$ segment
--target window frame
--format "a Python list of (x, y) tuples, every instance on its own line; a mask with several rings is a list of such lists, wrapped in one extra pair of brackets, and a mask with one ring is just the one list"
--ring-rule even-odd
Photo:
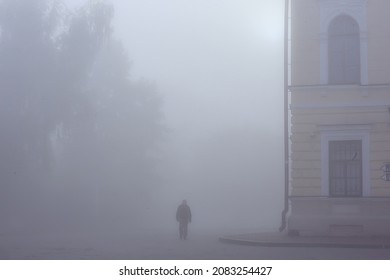
[(320, 8), (320, 32), (319, 36), (320, 42), (320, 85), (329, 85), (328, 80), (328, 28), (333, 19), (339, 16), (344, 15), (350, 16), (352, 18), (358, 23), (360, 32), (359, 36), (360, 42), (360, 85), (368, 85), (368, 54), (367, 9), (367, 0), (353, 0), (349, 1), (331, 0), (319, 0)]
[(370, 134), (369, 132), (370, 128), (368, 125), (343, 125), (339, 126), (322, 126), (319, 128), (321, 133), (321, 196), (334, 197), (330, 195), (329, 168), (329, 141), (336, 141), (361, 140), (362, 146), (362, 197), (369, 196), (371, 191), (369, 168), (369, 156)]

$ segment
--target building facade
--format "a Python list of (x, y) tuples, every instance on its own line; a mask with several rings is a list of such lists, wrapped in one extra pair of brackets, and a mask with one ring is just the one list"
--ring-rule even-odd
[(388, 30), (389, 22), (390, 0), (291, 0), (291, 84), (290, 88), (291, 100), (291, 162), (290, 213), (288, 219), (288, 229), (291, 234), (310, 235), (390, 235), (390, 229), (390, 34)]

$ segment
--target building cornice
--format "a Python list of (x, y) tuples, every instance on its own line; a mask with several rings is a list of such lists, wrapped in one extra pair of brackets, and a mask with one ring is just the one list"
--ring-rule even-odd
[(389, 104), (333, 104), (335, 105), (328, 104), (324, 105), (314, 104), (292, 105), (290, 105), (290, 110), (298, 109), (301, 110), (322, 109), (330, 109), (355, 110), (359, 109), (367, 111), (368, 110), (386, 110), (390, 108), (390, 101)]
[(378, 89), (389, 88), (390, 90), (390, 84), (377, 84), (357, 85), (335, 85), (321, 84), (317, 85), (313, 84), (314, 85), (290, 85), (289, 88), (290, 90), (299, 89), (325, 89), (329, 90), (338, 89), (336, 90), (343, 89)]

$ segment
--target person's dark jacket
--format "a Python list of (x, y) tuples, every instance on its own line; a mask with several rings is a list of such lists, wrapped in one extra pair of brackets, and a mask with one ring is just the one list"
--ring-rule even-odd
[(181, 223), (186, 223), (191, 222), (191, 211), (189, 206), (185, 204), (180, 204), (178, 208), (176, 214), (176, 220)]

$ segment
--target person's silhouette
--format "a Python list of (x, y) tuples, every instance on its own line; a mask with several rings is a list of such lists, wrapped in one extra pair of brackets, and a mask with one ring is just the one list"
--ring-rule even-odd
[(183, 200), (181, 204), (178, 207), (176, 213), (176, 219), (179, 223), (179, 233), (180, 239), (185, 239), (187, 238), (188, 230), (188, 223), (190, 223), (192, 218), (190, 207), (187, 205), (187, 201)]

